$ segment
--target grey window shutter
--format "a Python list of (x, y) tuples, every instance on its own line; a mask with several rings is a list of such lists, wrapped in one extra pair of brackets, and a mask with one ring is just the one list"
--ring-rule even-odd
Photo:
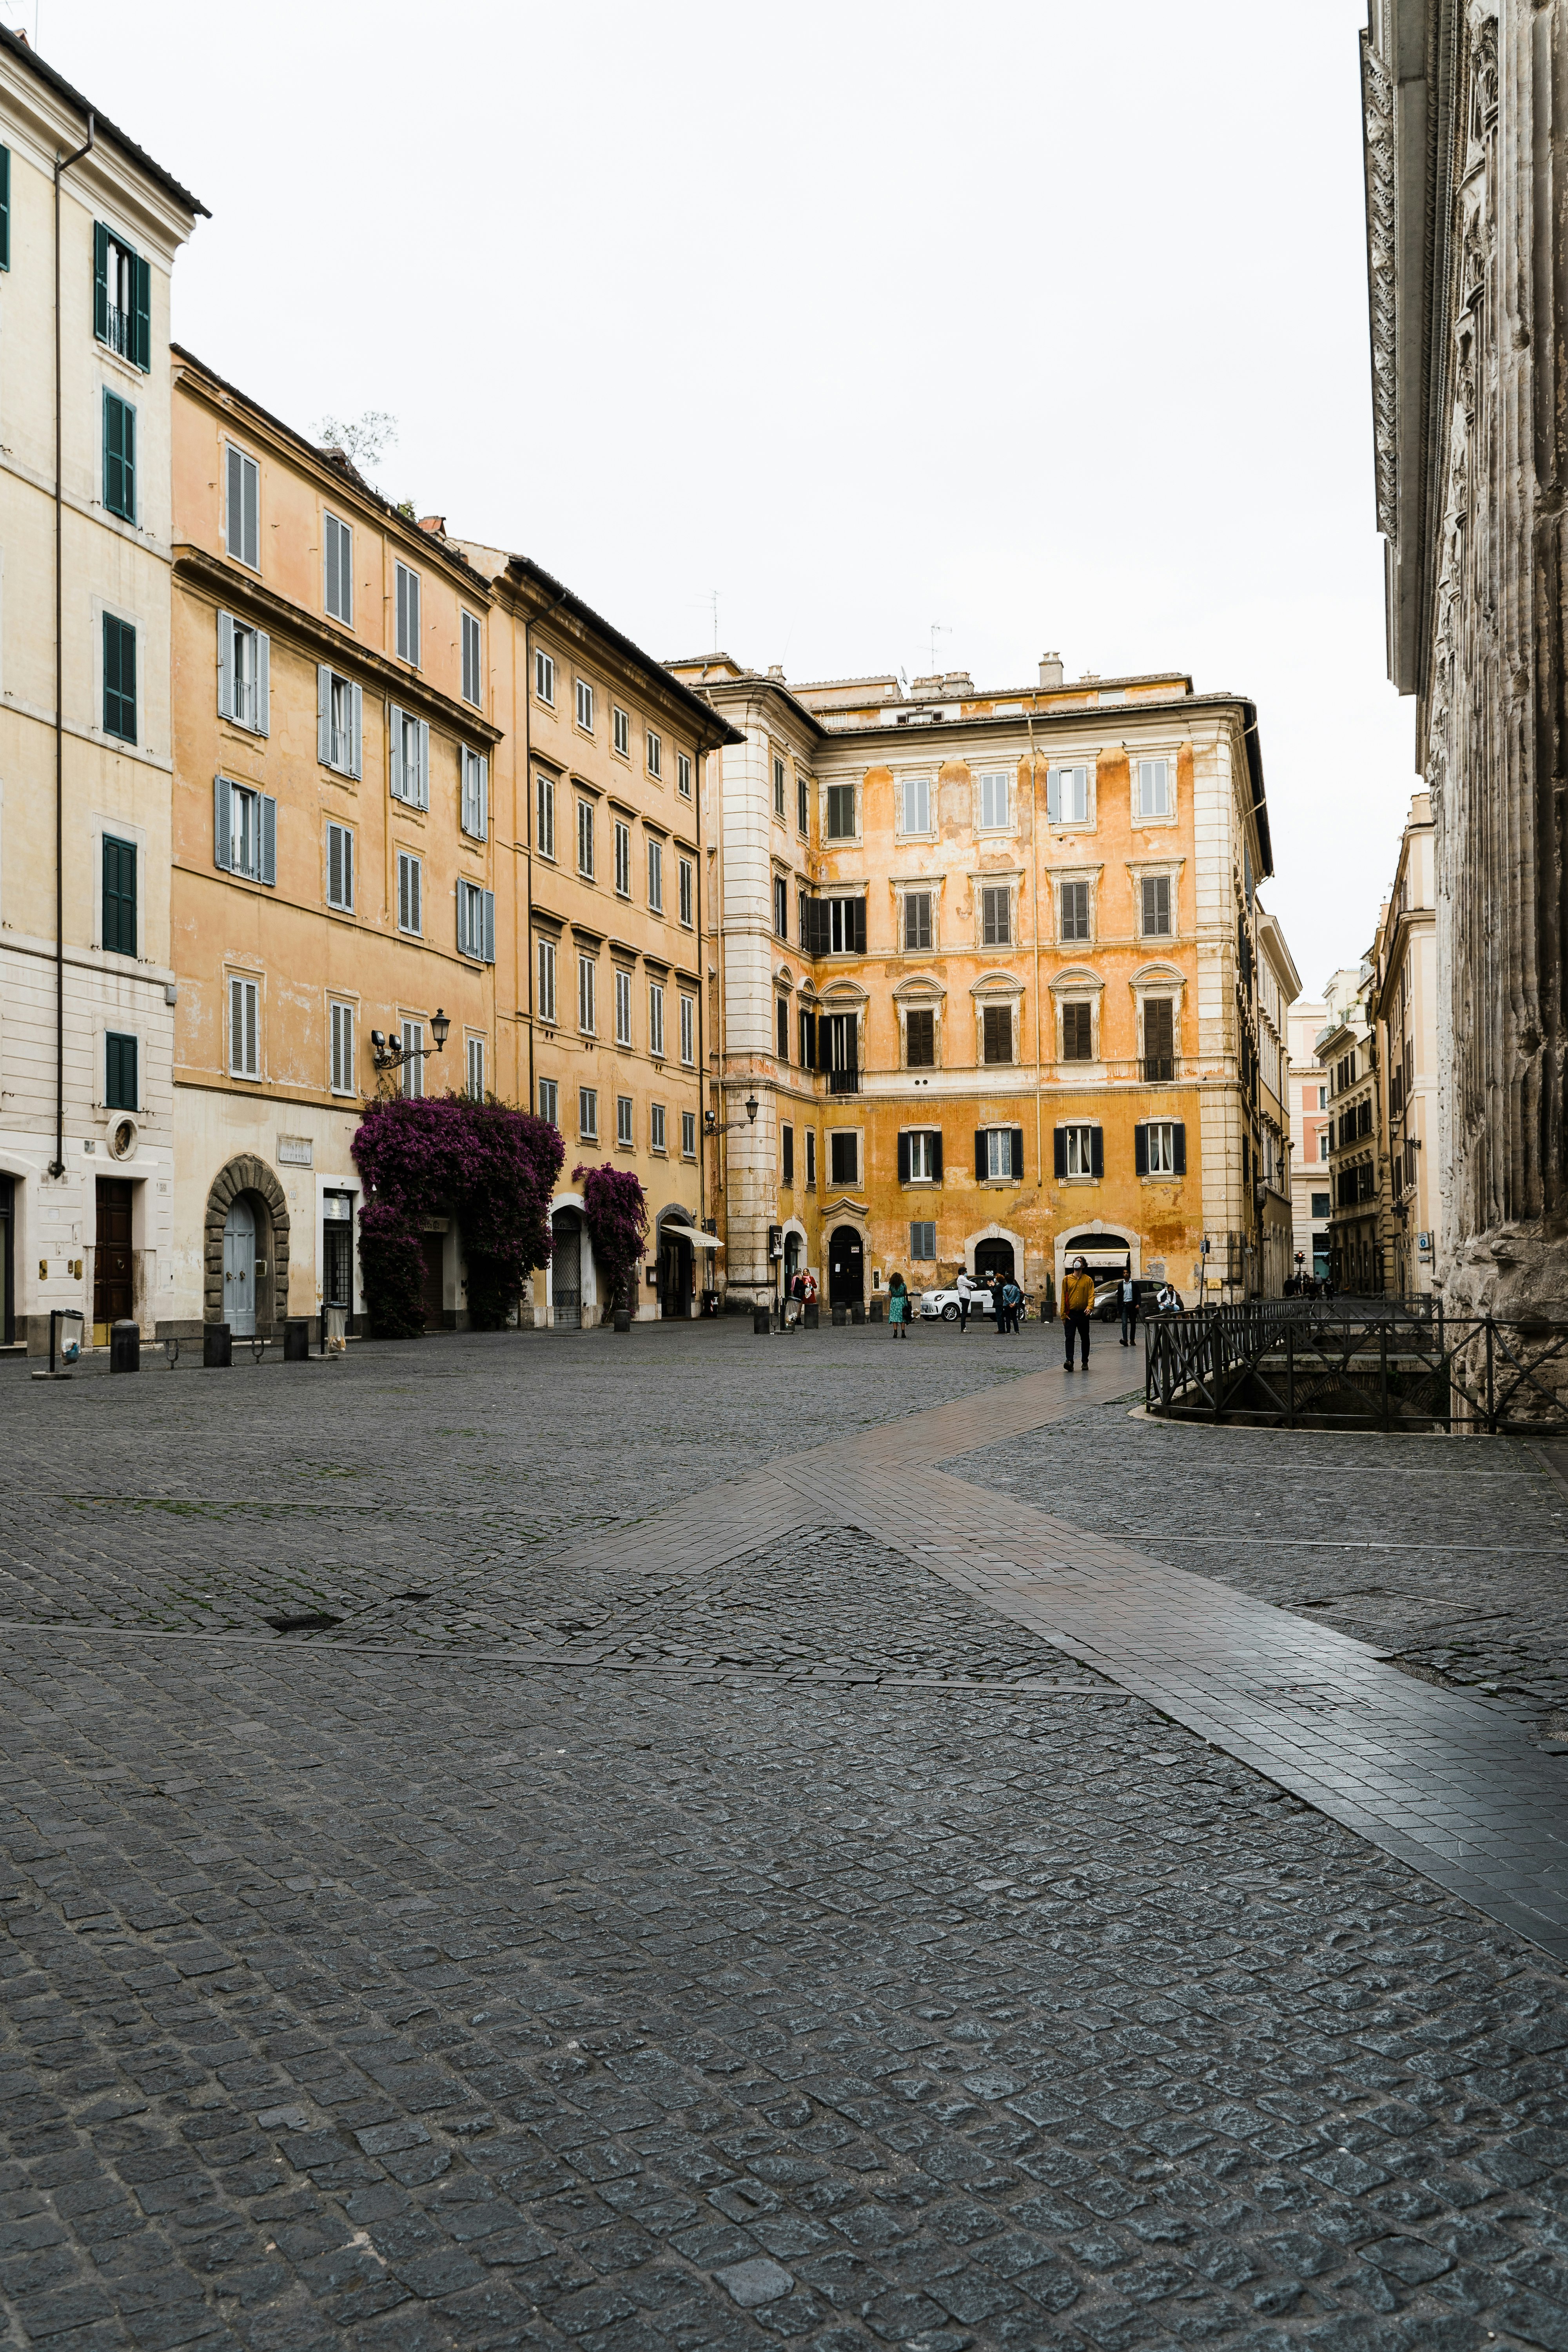
[(854, 909), (854, 939), (853, 952), (863, 955), (866, 951), (866, 916), (867, 903), (864, 897), (858, 897), (852, 902)]
[(355, 683), (351, 689), (352, 717), (352, 758), (351, 773), (357, 781), (363, 775), (363, 688)]
[(1184, 1175), (1186, 1171), (1186, 1144), (1184, 1122), (1174, 1122), (1173, 1128), (1173, 1160), (1174, 1172), (1179, 1175)]
[(398, 919), (400, 929), (406, 930), (409, 927), (408, 877), (408, 859), (400, 854), (398, 860)]
[(332, 673), (327, 665), (318, 665), (318, 759), (321, 764), (330, 765), (331, 761), (331, 685)]
[(422, 910), (421, 902), (422, 866), (417, 857), (410, 860), (412, 926), (416, 933), (422, 933)]
[(232, 871), (232, 827), (231, 786), (227, 779), (220, 775), (215, 778), (215, 864), (220, 870)]
[(479, 823), (479, 837), (482, 840), (488, 840), (489, 821), (488, 816), (488, 798), (489, 767), (488, 757), (482, 755), (478, 761), (479, 774), (478, 795)]
[(932, 1132), (931, 1139), (932, 1173), (935, 1180), (941, 1181), (943, 1173), (942, 1150), (942, 1136), (941, 1130)]
[(901, 1183), (908, 1183), (910, 1176), (911, 1149), (911, 1139), (908, 1132), (900, 1131), (897, 1139), (898, 1160), (898, 1181)]
[(427, 721), (421, 719), (418, 723), (418, 769), (416, 805), (422, 809), (427, 809), (429, 805), (429, 727)]
[(985, 1181), (988, 1172), (987, 1162), (987, 1130), (976, 1130), (975, 1135), (975, 1173), (978, 1181)]
[(266, 886), (276, 886), (277, 801), (274, 796), (263, 794), (259, 796), (259, 817), (260, 879)]
[(495, 895), (493, 891), (486, 890), (480, 893), (482, 925), (481, 955), (487, 965), (495, 963), (494, 926)]
[(1067, 1171), (1067, 1135), (1064, 1128), (1058, 1127), (1054, 1131), (1054, 1172), (1058, 1179), (1065, 1178)]
[(1025, 1172), (1024, 1160), (1024, 1131), (1022, 1128), (1013, 1128), (1011, 1131), (1011, 1174), (1016, 1180), (1022, 1180)]
[(406, 791), (403, 771), (403, 714), (396, 706), (388, 704), (389, 786), (393, 797), (405, 798)]
[(1104, 1170), (1103, 1130), (1101, 1127), (1096, 1126), (1091, 1129), (1091, 1172), (1096, 1179), (1102, 1178)]
[(345, 908), (352, 909), (354, 897), (354, 877), (353, 868), (354, 837), (352, 832), (343, 827), (342, 832), (343, 856), (343, 877), (344, 886), (343, 898)]
[(220, 611), (217, 616), (218, 640), (218, 709), (221, 716), (231, 719), (236, 716), (235, 698), (234, 622), (230, 614)]
[(469, 886), (459, 879), (457, 887), (457, 944), (459, 954), (470, 952), (469, 933)]
[(1060, 793), (1059, 772), (1053, 769), (1047, 771), (1047, 811), (1048, 824), (1060, 823)]
[(265, 634), (258, 631), (255, 635), (256, 655), (256, 731), (264, 736), (269, 735), (269, 637)]
[[(342, 905), (343, 898), (342, 878), (342, 849), (345, 836), (341, 827), (329, 824), (328, 832), (328, 896), (330, 904)], [(335, 1021), (336, 1010), (334, 1006), (333, 1013)]]
[(1135, 1173), (1141, 1176), (1148, 1175), (1149, 1171), (1148, 1131), (1147, 1123), (1140, 1122), (1135, 1125)]

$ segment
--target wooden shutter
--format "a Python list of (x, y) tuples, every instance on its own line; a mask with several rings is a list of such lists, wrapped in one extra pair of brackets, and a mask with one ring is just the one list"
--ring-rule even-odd
[(332, 671), (325, 664), (318, 666), (318, 760), (323, 765), (332, 765), (331, 720), (331, 700)]
[(215, 864), (220, 870), (232, 871), (232, 828), (231, 785), (227, 779), (220, 775), (215, 778)]
[(236, 678), (233, 615), (220, 610), (217, 615), (218, 646), (218, 709), (221, 716), (231, 719), (236, 717)]
[(351, 774), (357, 781), (363, 776), (363, 688), (359, 684), (353, 684), (350, 690), (352, 736), (351, 744)]
[(1134, 1128), (1135, 1148), (1135, 1173), (1144, 1177), (1149, 1171), (1149, 1141), (1147, 1122), (1138, 1122)]
[(392, 795), (401, 799), (406, 796), (403, 759), (403, 714), (398, 707), (388, 704), (389, 788)]
[(932, 1174), (935, 1180), (940, 1181), (943, 1173), (942, 1150), (942, 1135), (941, 1129), (931, 1132), (931, 1140)]
[(107, 342), (109, 336), (108, 261), (109, 232), (103, 223), (94, 223), (94, 333), (98, 340)]
[(479, 893), (481, 922), (480, 955), (487, 965), (495, 963), (494, 925), (495, 894), (487, 888)]
[(900, 1184), (907, 1184), (910, 1179), (910, 1164), (911, 1160), (910, 1136), (907, 1131), (900, 1131), (897, 1140), (898, 1164), (898, 1180)]
[(418, 740), (418, 768), (416, 803), (419, 808), (427, 810), (429, 805), (429, 727), (427, 721), (422, 719), (417, 722)]
[(263, 736), (269, 736), (269, 636), (258, 631), (254, 633), (256, 677), (255, 731)]
[(975, 1132), (975, 1171), (977, 1181), (985, 1181), (988, 1173), (987, 1160), (987, 1130), (982, 1129)]
[(1090, 1129), (1091, 1142), (1091, 1173), (1097, 1179), (1102, 1178), (1104, 1166), (1103, 1149), (1103, 1129), (1096, 1125)]
[(1021, 1127), (1010, 1129), (1011, 1139), (1010, 1159), (1012, 1177), (1021, 1181), (1024, 1175), (1024, 1131)]
[(277, 802), (272, 795), (259, 794), (258, 799), (258, 831), (259, 878), (266, 886), (276, 886)]
[(343, 903), (343, 845), (346, 837), (342, 828), (334, 824), (328, 824), (328, 899), (330, 905), (341, 907)]
[(478, 776), (477, 793), (479, 838), (488, 840), (489, 817), (488, 811), (489, 764), (487, 756), (482, 755), (477, 760)]
[(136, 365), (144, 372), (151, 372), (150, 296), (150, 263), (135, 257), (132, 264), (134, 287), (134, 336), (133, 355)]
[(1186, 1145), (1184, 1122), (1173, 1122), (1173, 1172), (1179, 1175), (1184, 1175), (1186, 1171)]
[(1058, 1126), (1054, 1131), (1054, 1174), (1058, 1179), (1065, 1178), (1067, 1171), (1067, 1135), (1065, 1128)]
[(477, 814), (474, 772), (472, 760), (466, 747), (458, 747), (461, 771), (460, 793), (460, 823), (462, 830), (471, 836), (475, 834), (477, 826)]
[(866, 924), (867, 904), (865, 897), (858, 897), (851, 903), (853, 909), (853, 953), (865, 955), (867, 936)]

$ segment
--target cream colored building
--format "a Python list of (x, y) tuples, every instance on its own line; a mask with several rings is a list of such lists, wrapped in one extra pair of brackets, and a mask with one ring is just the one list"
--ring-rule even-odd
[(1317, 1040), (1328, 1022), (1327, 1003), (1300, 997), (1289, 1007), (1288, 1023), (1293, 1233), (1293, 1270), (1306, 1279), (1321, 1280), (1329, 1275), (1330, 1172), (1328, 1163), (1327, 1076), (1316, 1058)]
[(1383, 1294), (1385, 1281), (1385, 1192), (1375, 1030), (1371, 1010), (1374, 976), (1370, 954), (1358, 967), (1337, 971), (1325, 991), (1329, 1016), (1316, 1045), (1325, 1075), (1329, 1143), (1330, 1274), (1337, 1291), (1362, 1297)]
[(1380, 1092), (1389, 1202), (1385, 1282), (1390, 1293), (1400, 1296), (1428, 1293), (1441, 1285), (1442, 1162), (1438, 1149), (1437, 958), (1434, 819), (1430, 798), (1424, 791), (1412, 798), (1393, 887), (1377, 938), (1373, 1007), (1384, 1083)]
[(1262, 1290), (1266, 1297), (1279, 1297), (1293, 1272), (1294, 1227), (1288, 1008), (1300, 992), (1300, 977), (1278, 919), (1259, 907), (1258, 910), (1258, 1024), (1259, 1165), (1256, 1178), (1263, 1269)]
[[(0, 134), (7, 194), (0, 253), (0, 349), (5, 354), (5, 425), (0, 475), (5, 635), (0, 677), (0, 1339), (47, 1349), (50, 1309), (79, 1309), (91, 1330), (132, 1315), (148, 1335), (169, 1310), (174, 1269), (172, 1056), (175, 986), (169, 919), (172, 729), (169, 689), (171, 507), (168, 292), (174, 258), (205, 207), (100, 115), (87, 153), (89, 103), (15, 36), (0, 30)], [(59, 381), (54, 366), (55, 175), (59, 163)], [(57, 390), (61, 467), (56, 477)]]

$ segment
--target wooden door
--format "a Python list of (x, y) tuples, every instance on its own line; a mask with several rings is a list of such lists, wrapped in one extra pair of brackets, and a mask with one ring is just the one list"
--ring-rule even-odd
[(424, 1263), (424, 1313), (426, 1331), (445, 1329), (445, 1297), (444, 1278), (445, 1236), (438, 1234), (426, 1234), (422, 1236)]
[(97, 1178), (93, 1318), (95, 1344), (107, 1344), (110, 1324), (132, 1315), (132, 1188), (130, 1181)]

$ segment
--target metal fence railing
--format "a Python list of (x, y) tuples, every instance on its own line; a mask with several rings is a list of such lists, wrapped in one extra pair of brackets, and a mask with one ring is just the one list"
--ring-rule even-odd
[(1259, 1300), (1149, 1319), (1145, 1326), (1145, 1402), (1160, 1416), (1288, 1427), (1335, 1425), (1384, 1430), (1450, 1430), (1510, 1434), (1568, 1434), (1568, 1322), (1448, 1316), (1432, 1300)]

